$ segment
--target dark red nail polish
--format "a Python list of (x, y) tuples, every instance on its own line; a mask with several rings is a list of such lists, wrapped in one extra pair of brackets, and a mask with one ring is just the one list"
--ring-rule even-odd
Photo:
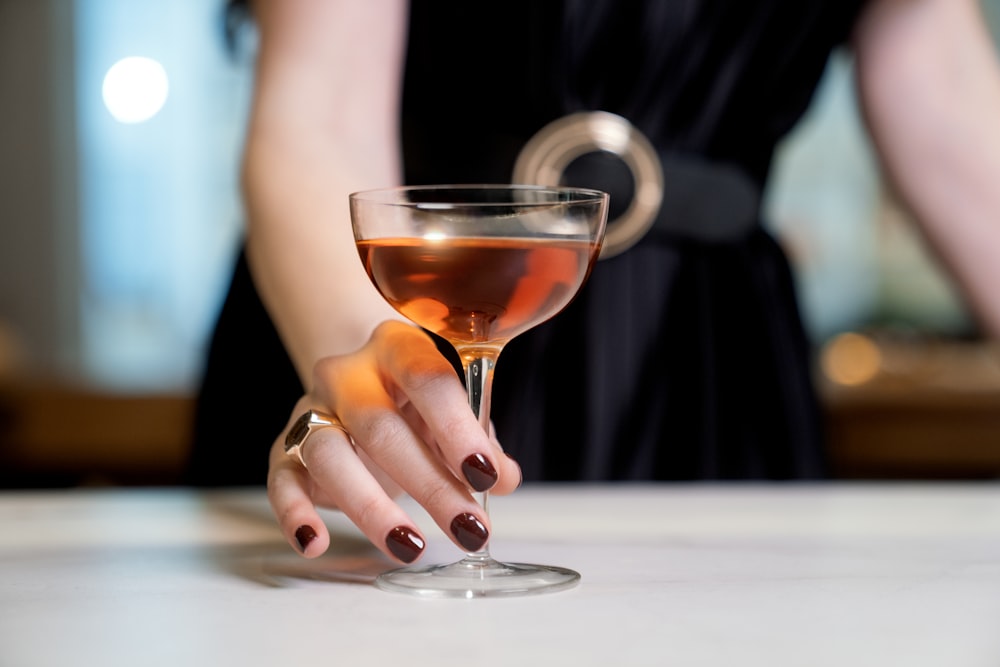
[(451, 523), (450, 530), (460, 545), (468, 552), (475, 552), (481, 549), (486, 543), (489, 537), (489, 533), (484, 525), (477, 517), (470, 513), (463, 513), (456, 516)]
[(412, 563), (423, 551), (425, 544), (423, 539), (418, 535), (408, 528), (403, 526), (399, 526), (392, 529), (386, 537), (386, 545), (390, 552), (397, 558), (405, 563)]
[(317, 534), (311, 526), (307, 525), (302, 525), (295, 531), (295, 537), (303, 553), (305, 552), (308, 546), (317, 536)]
[(462, 462), (462, 471), (472, 488), (478, 492), (486, 491), (494, 485), (498, 478), (498, 474), (495, 469), (487, 458), (481, 454), (477, 453), (469, 456)]

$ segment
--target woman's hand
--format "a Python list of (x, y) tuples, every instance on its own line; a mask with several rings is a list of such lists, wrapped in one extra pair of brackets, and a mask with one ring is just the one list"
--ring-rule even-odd
[[(311, 391), (299, 401), (287, 427), (271, 448), (268, 487), (269, 500), (287, 540), (309, 558), (324, 553), (330, 537), (316, 507), (336, 507), (346, 514), (377, 547), (393, 558), (409, 564), (420, 556), (426, 542), (413, 521), (392, 498), (402, 490), (418, 501), (459, 547), (471, 553), (482, 547), (489, 538), (489, 519), (471, 494), (471, 490), (503, 494), (512, 492), (522, 481), (518, 464), (504, 454), (498, 442), (485, 433), (470, 409), (464, 387), (452, 367), (425, 333), (410, 325), (391, 320), (377, 327), (366, 345), (353, 354), (325, 358), (315, 365)], [(285, 452), (285, 436), (297, 418), (311, 408), (337, 417), (351, 436), (336, 428), (314, 429), (300, 449), (301, 461)]]

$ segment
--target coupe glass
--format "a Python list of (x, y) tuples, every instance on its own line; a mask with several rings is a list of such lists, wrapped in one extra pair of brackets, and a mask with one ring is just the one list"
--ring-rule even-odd
[[(491, 386), (497, 358), (507, 341), (557, 314), (577, 295), (599, 253), (606, 223), (608, 195), (599, 191), (575, 188), (499, 185), (400, 187), (350, 194), (350, 212), (358, 251), (368, 275), (383, 297), (406, 318), (452, 343), (463, 364), (470, 405), (484, 429), (489, 429)], [(406, 567), (381, 574), (376, 581), (379, 588), (433, 597), (473, 597), (519, 595), (558, 590), (577, 584), (579, 573), (559, 567), (495, 561), (486, 546), (453, 564)], [(488, 492), (472, 494), (488, 514)]]

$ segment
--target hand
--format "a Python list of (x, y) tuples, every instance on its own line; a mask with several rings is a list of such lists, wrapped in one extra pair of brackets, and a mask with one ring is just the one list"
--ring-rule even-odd
[[(462, 549), (474, 553), (488, 541), (490, 520), (471, 494), (470, 489), (503, 495), (515, 490), (522, 480), (519, 465), (504, 454), (498, 442), (485, 433), (469, 407), (466, 392), (453, 368), (426, 334), (413, 326), (391, 320), (377, 327), (365, 346), (353, 354), (324, 358), (314, 366), (312, 388), (297, 404), (288, 425), (271, 448), (267, 489), (270, 503), (287, 540), (309, 558), (325, 553), (330, 537), (316, 507), (336, 507), (346, 514), (380, 550), (406, 564), (419, 558), (426, 542), (407, 513), (392, 498), (403, 490), (423, 506), (446, 534)], [(350, 435), (334, 427), (312, 431), (301, 450), (302, 462), (284, 451), (285, 436), (297, 418), (311, 408), (336, 416)]]

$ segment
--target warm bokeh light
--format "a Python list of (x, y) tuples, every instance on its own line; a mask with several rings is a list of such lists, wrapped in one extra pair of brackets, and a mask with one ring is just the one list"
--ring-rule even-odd
[(104, 78), (102, 92), (104, 102), (108, 110), (115, 119), (122, 123), (139, 123), (148, 120), (157, 114), (165, 104), (169, 89), (169, 81), (164, 67), (157, 61), (149, 58), (133, 56), (121, 59), (109, 68)]
[(877, 344), (869, 337), (856, 333), (844, 333), (835, 337), (824, 346), (821, 361), (822, 368), (826, 377), (837, 384), (855, 386), (863, 384), (873, 379), (878, 373), (882, 364), (882, 355)]

